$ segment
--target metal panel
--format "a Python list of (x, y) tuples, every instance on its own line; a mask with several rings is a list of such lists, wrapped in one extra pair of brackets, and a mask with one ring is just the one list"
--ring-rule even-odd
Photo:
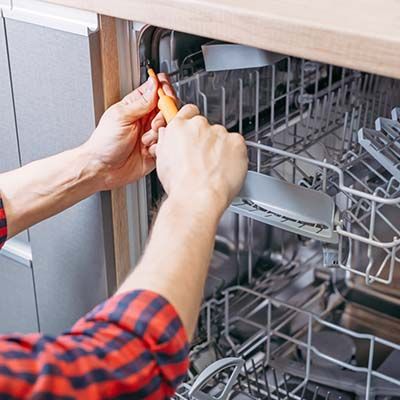
[(32, 276), (32, 269), (16, 262), (0, 254), (0, 280), (1, 284), (0, 299), (0, 333), (21, 332), (33, 332), (38, 330), (33, 281)]
[[(6, 24), (10, 50), (10, 58), (22, 164), (63, 151), (83, 143), (94, 129), (98, 106), (102, 101), (97, 94), (94, 100), (93, 92), (99, 93), (98, 87), (93, 87), (93, 70), (97, 64), (96, 34), (86, 37), (13, 20), (6, 20)], [(107, 296), (105, 241), (103, 231), (103, 218), (100, 195), (95, 195), (55, 217), (41, 223), (30, 229), (34, 272), (41, 332), (56, 333), (68, 327), (87, 311)]]
[(15, 261), (22, 265), (27, 266), (25, 267), (31, 268), (32, 264), (32, 255), (31, 248), (29, 243), (25, 243), (20, 239), (19, 235), (8, 240), (4, 245), (0, 251), (0, 255), (2, 255)]
[(0, 172), (2, 172), (19, 167), (18, 148), (12, 96), (8, 59), (6, 38), (4, 26), (4, 19), (0, 17), (0, 133), (1, 137), (0, 160)]
[[(0, 173), (20, 167), (19, 152), (13, 102), (12, 87), (10, 75), (8, 56), (7, 41), (5, 29), (5, 23), (4, 19), (0, 17), (0, 135), (1, 139), (0, 156)], [(16, 238), (19, 242), (27, 244), (29, 243), (27, 232), (23, 232)]]

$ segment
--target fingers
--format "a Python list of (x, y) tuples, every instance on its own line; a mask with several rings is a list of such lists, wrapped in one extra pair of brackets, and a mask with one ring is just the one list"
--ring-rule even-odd
[(132, 103), (142, 98), (148, 102), (157, 97), (155, 95), (157, 90), (153, 90), (158, 88), (158, 83), (156, 79), (150, 76), (143, 84), (125, 96), (122, 101), (126, 103)]
[(158, 137), (158, 132), (153, 130), (149, 130), (149, 131), (145, 133), (142, 137), (142, 143), (143, 145), (148, 147), (152, 144), (157, 141)]
[(150, 77), (145, 83), (126, 96), (121, 102), (125, 110), (128, 115), (131, 122), (133, 122), (143, 117), (149, 113), (156, 108), (158, 98), (157, 94), (158, 84), (156, 79)]
[(156, 165), (155, 158), (154, 156), (148, 157), (150, 156), (146, 156), (144, 159), (143, 166), (143, 175), (145, 176), (151, 172), (153, 170), (154, 170)]
[(161, 128), (166, 126), (166, 123), (163, 117), (161, 112), (158, 112), (158, 113), (154, 118), (151, 123), (151, 129), (146, 132), (142, 137), (142, 142), (145, 146), (149, 146), (153, 143), (157, 141), (158, 137), (158, 130)]
[(167, 129), (163, 127), (164, 128), (160, 128), (158, 132), (158, 143), (162, 143), (165, 138)]
[[(161, 139), (161, 135), (165, 132), (166, 123), (160, 111), (153, 120), (151, 125), (151, 129), (142, 136), (142, 141), (143, 145), (149, 147), (149, 151), (151, 155), (155, 156), (155, 144)], [(179, 112), (176, 116), (182, 119), (190, 119), (194, 117), (198, 118), (200, 120), (208, 123), (205, 117), (198, 116), (200, 112), (198, 108), (194, 105), (185, 105)]]
[[(153, 120), (151, 124), (151, 129), (142, 136), (142, 143), (147, 147), (152, 147), (159, 139), (160, 131), (164, 132), (164, 127), (165, 129), (166, 124), (165, 120), (160, 111)], [(194, 117), (198, 118), (207, 122), (206, 118), (199, 116), (200, 110), (194, 105), (190, 104), (183, 107), (178, 113), (177, 117), (185, 119), (190, 119)], [(155, 154), (155, 152), (152, 153)]]
[[(146, 146), (150, 146), (158, 140), (158, 130), (162, 127), (166, 127), (166, 122), (161, 112), (157, 112), (155, 116), (152, 115), (149, 121), (150, 121), (151, 125), (151, 129), (146, 128), (147, 132), (142, 136), (142, 143)], [(178, 104), (178, 100), (174, 90), (170, 82), (168, 75), (164, 73), (160, 73), (158, 76), (159, 83), (162, 88), (166, 94), (174, 99)]]
[(198, 107), (192, 104), (188, 104), (181, 108), (175, 118), (188, 119), (190, 119), (200, 114)]
[(164, 136), (165, 130), (165, 126), (160, 126), (156, 129), (158, 130), (153, 130), (153, 129), (149, 131), (144, 135), (143, 134), (142, 141), (143, 145), (147, 147), (148, 149), (148, 153), (153, 157), (157, 156), (156, 155), (156, 151), (157, 143), (161, 141)]
[(166, 122), (163, 116), (161, 111), (157, 113), (157, 114), (152, 121), (151, 125), (151, 129), (155, 131), (158, 131), (161, 127), (165, 127), (166, 126)]
[(151, 145), (148, 150), (149, 154), (154, 158), (156, 158), (157, 145), (156, 143), (152, 145)]
[(157, 76), (161, 86), (167, 96), (169, 96), (173, 98), (178, 105), (178, 101), (179, 102), (174, 89), (173, 88), (169, 78), (167, 74), (163, 73), (159, 73)]
[[(167, 75), (163, 73), (158, 74), (158, 80), (152, 77), (151, 77), (137, 89), (127, 95), (118, 105), (123, 108), (124, 114), (124, 118), (130, 122), (134, 122), (139, 119), (147, 115), (156, 109), (158, 100), (157, 90), (159, 83), (166, 94), (174, 99), (178, 103), (176, 95)], [(157, 130), (159, 126), (166, 126), (161, 124), (162, 115), (158, 115), (156, 128), (152, 126), (152, 129)]]
[(159, 149), (158, 143), (162, 145), (162, 141), (163, 142), (165, 138), (166, 128), (163, 127), (159, 129), (158, 134), (158, 142), (151, 144), (149, 148), (148, 149), (149, 154), (154, 158), (156, 158), (157, 154), (157, 150)]

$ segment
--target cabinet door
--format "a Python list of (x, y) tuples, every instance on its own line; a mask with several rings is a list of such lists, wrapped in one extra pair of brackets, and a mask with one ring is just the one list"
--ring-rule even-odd
[(0, 141), (0, 172), (2, 172), (19, 167), (19, 162), (18, 147), (14, 111), (8, 59), (6, 39), (4, 25), (4, 19), (0, 17)]
[(27, 333), (37, 331), (38, 327), (32, 271), (31, 266), (24, 265), (0, 253), (0, 330), (1, 334), (15, 332)]
[[(13, 102), (13, 98), (8, 56), (6, 35), (4, 18), (0, 18), (0, 173), (20, 167), (20, 163), (18, 142)], [(18, 240), (24, 243), (28, 243), (28, 235), (26, 231), (18, 235)]]
[[(102, 104), (100, 79), (95, 78), (100, 66), (97, 48), (98, 37), (96, 33), (86, 36), (61, 31), (6, 18), (6, 25), (21, 157), (23, 164), (78, 146), (87, 139), (95, 127), (97, 104)], [(101, 197), (97, 194), (60, 214), (33, 227), (30, 231), (30, 236), (40, 327), (44, 333), (57, 333), (67, 328), (92, 307), (107, 297), (106, 246), (113, 243), (104, 237)]]
[[(12, 247), (8, 250), (0, 251), (0, 333), (4, 333), (16, 331), (28, 332), (37, 331), (37, 313), (34, 294), (31, 264), (21, 264), (12, 259)], [(4, 19), (0, 17), (0, 173), (20, 167), (19, 153), (11, 84)], [(26, 232), (17, 236), (14, 241), (28, 244), (28, 236)], [(4, 256), (7, 252), (11, 257)]]

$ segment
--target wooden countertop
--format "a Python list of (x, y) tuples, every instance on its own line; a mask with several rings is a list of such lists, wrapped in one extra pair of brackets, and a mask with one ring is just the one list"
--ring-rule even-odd
[(400, 78), (400, 0), (219, 0), (49, 0), (50, 2), (93, 11), (102, 14), (147, 23), (158, 26), (228, 41), (250, 45), (278, 52), (394, 77)]

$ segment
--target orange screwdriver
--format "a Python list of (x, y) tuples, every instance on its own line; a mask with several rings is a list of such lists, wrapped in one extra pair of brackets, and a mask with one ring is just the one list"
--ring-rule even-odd
[(173, 119), (178, 112), (178, 109), (174, 99), (170, 96), (166, 95), (162, 87), (161, 86), (156, 73), (150, 66), (150, 63), (147, 59), (147, 71), (149, 76), (155, 78), (159, 84), (158, 93), (159, 98), (158, 103), (158, 107), (166, 121), (168, 123)]

